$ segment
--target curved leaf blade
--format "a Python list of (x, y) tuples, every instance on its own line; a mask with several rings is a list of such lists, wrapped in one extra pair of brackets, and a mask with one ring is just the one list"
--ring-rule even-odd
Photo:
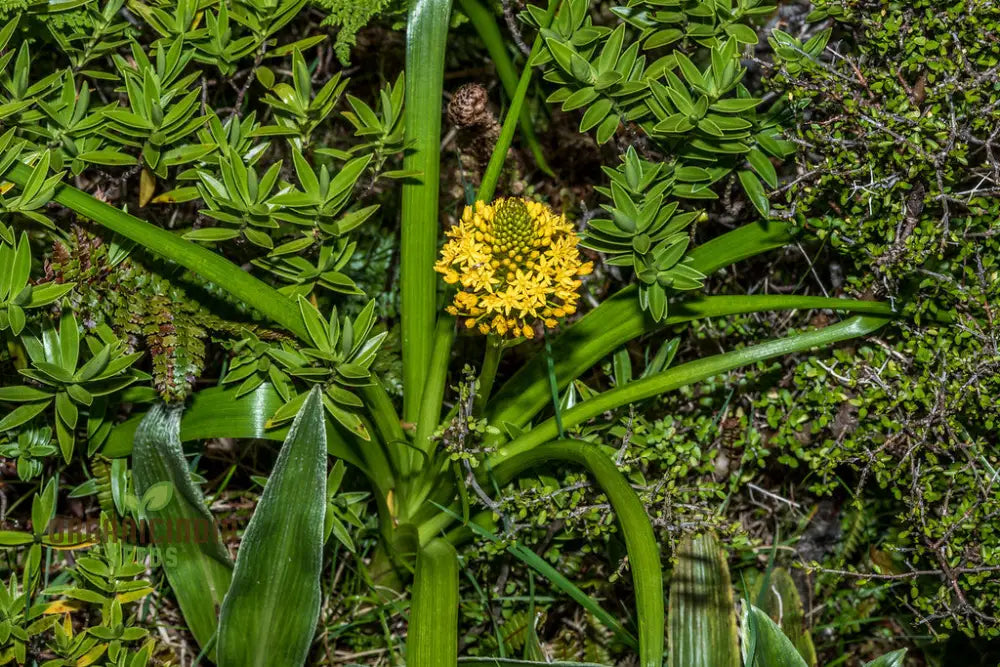
[(639, 649), (639, 666), (644, 667), (658, 667), (662, 664), (664, 616), (663, 585), (659, 546), (645, 508), (628, 481), (611, 460), (599, 447), (589, 443), (573, 440), (557, 440), (546, 445), (528, 450), (494, 468), (499, 485), (505, 484), (519, 474), (547, 461), (568, 461), (582, 466), (590, 472), (608, 499), (620, 524), (626, 545), (636, 596)]
[[(62, 184), (55, 189), (54, 201), (145, 247), (151, 251), (192, 271), (224, 289), (238, 299), (253, 304), (257, 310), (293, 333), (302, 340), (308, 341), (308, 336), (295, 303), (228, 260), (193, 242), (184, 240), (172, 233), (113, 207), (70, 185)], [(33, 171), (26, 165), (16, 161), (4, 177), (22, 188), (29, 184)]]
[[(892, 315), (892, 308), (886, 303), (819, 297), (806, 297), (791, 295), (692, 296), (671, 304), (669, 316), (659, 323), (642, 310), (637, 302), (633, 288), (626, 288), (607, 300), (558, 336), (552, 343), (554, 369), (559, 389), (563, 388), (621, 345), (641, 335), (675, 324), (708, 317), (719, 317), (752, 312), (819, 308), (840, 309), (853, 312)], [(521, 427), (549, 403), (548, 370), (545, 355), (539, 354), (519, 369), (501, 388), (487, 407), (486, 415), (493, 424), (511, 423)]]
[[(135, 432), (135, 442), (132, 454), (133, 479), (137, 494), (141, 499), (152, 489), (161, 487), (164, 482), (171, 484), (172, 492), (169, 501), (157, 510), (146, 508), (145, 517), (150, 523), (154, 541), (161, 549), (171, 549), (173, 558), (163, 558), (163, 567), (188, 627), (202, 648), (209, 647), (217, 629), (217, 613), (230, 584), (232, 565), (213, 518), (198, 487), (192, 480), (179, 438), (181, 409), (158, 403), (148, 412)], [(167, 530), (162, 533), (156, 529), (157, 524)]]
[[(837, 342), (865, 335), (883, 327), (890, 320), (883, 316), (856, 316), (840, 323), (817, 330), (776, 339), (752, 346), (682, 364), (657, 374), (631, 382), (623, 387), (607, 391), (561, 412), (561, 421), (564, 428), (570, 428), (604, 412), (688, 385), (736, 368), (790, 353), (806, 351), (814, 347), (831, 345)], [(487, 466), (494, 466), (506, 459), (522, 453), (557, 437), (559, 432), (555, 418), (550, 418), (502, 447), (486, 461)]]

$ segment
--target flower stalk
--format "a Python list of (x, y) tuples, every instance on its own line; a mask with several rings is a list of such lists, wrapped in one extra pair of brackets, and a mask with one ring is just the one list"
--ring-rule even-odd
[(481, 415), (490, 396), (496, 376), (504, 345), (503, 340), (494, 333), (487, 336), (482, 366), (478, 380), (478, 389), (474, 405), (474, 411), (476, 415)]

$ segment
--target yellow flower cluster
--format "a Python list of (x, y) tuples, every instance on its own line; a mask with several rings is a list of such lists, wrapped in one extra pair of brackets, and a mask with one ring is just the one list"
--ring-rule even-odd
[(592, 262), (582, 262), (577, 247), (579, 240), (572, 226), (563, 215), (558, 215), (543, 204), (518, 198), (505, 198), (488, 205), (481, 202), (465, 209), (461, 222), (450, 230), (435, 270), (443, 274), (445, 282), (460, 287), (447, 311), (461, 318), (467, 328), (477, 327), (483, 334), (492, 333), (513, 338), (534, 336), (534, 324), (539, 320), (548, 328), (556, 327), (558, 318), (575, 313), (578, 299), (579, 277), (591, 273)]

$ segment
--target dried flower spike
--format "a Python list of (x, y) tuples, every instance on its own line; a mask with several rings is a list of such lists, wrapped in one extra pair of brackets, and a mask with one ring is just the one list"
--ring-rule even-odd
[(465, 327), (512, 338), (534, 336), (534, 326), (538, 321), (548, 328), (555, 328), (557, 319), (576, 312), (580, 277), (592, 272), (592, 262), (582, 262), (577, 247), (579, 238), (565, 216), (556, 214), (544, 204), (519, 198), (505, 198), (488, 205), (480, 201), (465, 210), (460, 223), (448, 231), (449, 240), (444, 246), (435, 270), (443, 274), (445, 282), (460, 287), (447, 311), (461, 318)]
[(470, 83), (462, 86), (456, 91), (447, 107), (447, 118), (456, 128), (465, 129), (474, 126), (488, 126), (498, 123), (489, 107), (489, 96), (485, 87), (477, 83)]
[(465, 84), (455, 92), (447, 108), (447, 119), (458, 131), (457, 143), (462, 153), (472, 158), (482, 167), (488, 163), (500, 133), (501, 127), (489, 105), (489, 94), (485, 87), (477, 83)]

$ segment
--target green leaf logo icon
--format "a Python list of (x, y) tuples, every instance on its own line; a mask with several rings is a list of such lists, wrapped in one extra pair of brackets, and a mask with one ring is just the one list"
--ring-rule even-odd
[(154, 484), (144, 493), (141, 504), (146, 511), (156, 511), (162, 509), (168, 505), (173, 495), (173, 487), (171, 483), (167, 481), (163, 481)]
[(132, 494), (125, 495), (125, 504), (128, 509), (136, 512), (141, 515), (149, 511), (157, 511), (167, 506), (171, 500), (173, 495), (173, 485), (168, 481), (161, 481), (150, 486), (143, 495), (141, 500)]

